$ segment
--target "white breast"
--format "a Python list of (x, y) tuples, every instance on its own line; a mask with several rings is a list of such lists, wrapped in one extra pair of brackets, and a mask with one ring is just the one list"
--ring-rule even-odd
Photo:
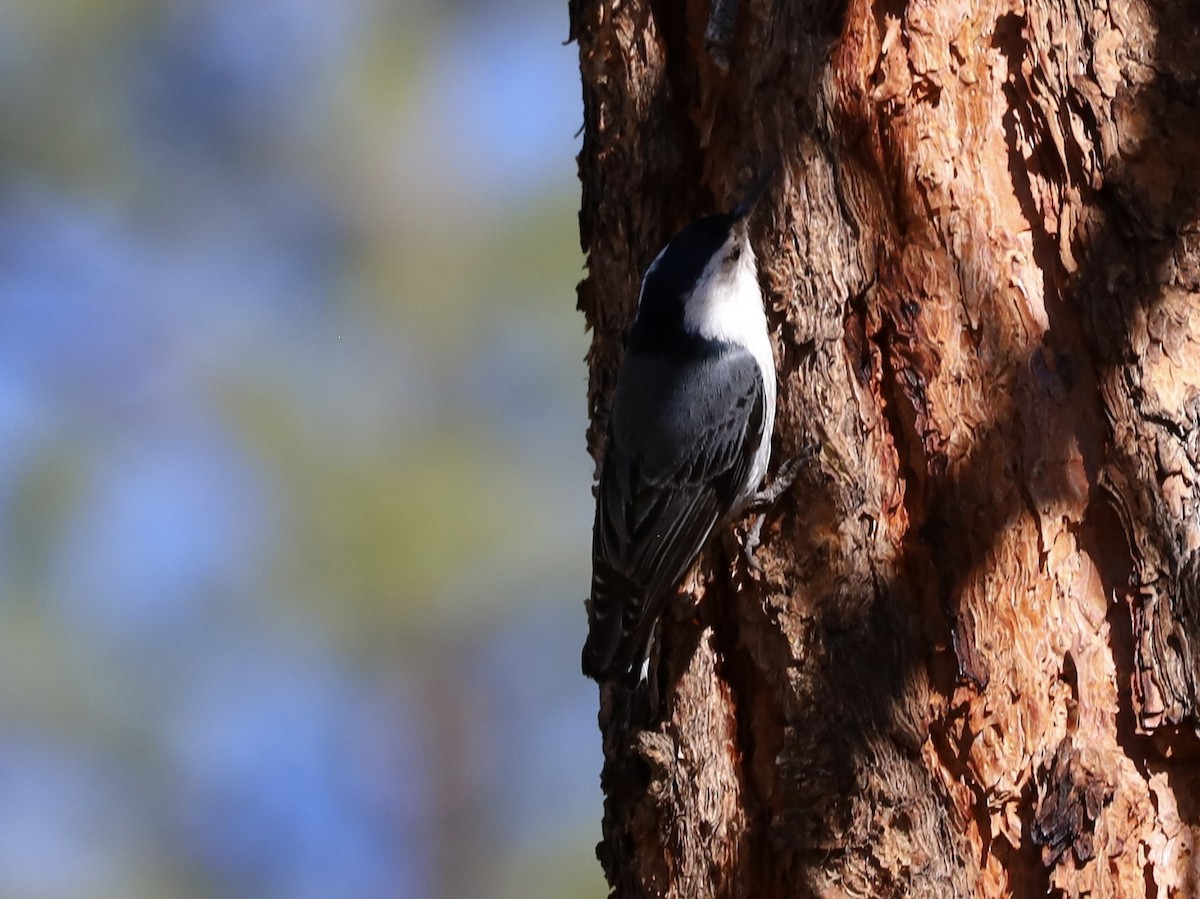
[(708, 339), (742, 346), (752, 353), (759, 366), (764, 386), (764, 437), (755, 457), (737, 505), (741, 505), (756, 491), (766, 474), (769, 461), (776, 402), (776, 371), (753, 253), (747, 241), (740, 258), (730, 271), (721, 270), (722, 254), (718, 254), (698, 281), (695, 290), (687, 299), (684, 311), (684, 325), (687, 330)]

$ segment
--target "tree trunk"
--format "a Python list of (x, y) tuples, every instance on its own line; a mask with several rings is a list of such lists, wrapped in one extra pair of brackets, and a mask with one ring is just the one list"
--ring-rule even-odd
[(769, 519), (759, 557), (766, 575), (754, 578), (717, 547), (705, 554), (663, 624), (656, 657), (661, 697), (602, 690), (605, 815), (599, 855), (617, 897), (984, 896), (1200, 897), (1200, 228), (1200, 7), (1192, 0), (712, 0), (573, 0), (572, 35), (579, 43), (584, 95), (581, 236), (589, 267), (578, 298), (592, 331), (589, 448), (601, 457), (605, 415), (642, 270), (682, 222), (729, 206), (752, 174), (780, 161), (752, 225), (781, 373), (775, 460), (819, 439), (823, 454)]

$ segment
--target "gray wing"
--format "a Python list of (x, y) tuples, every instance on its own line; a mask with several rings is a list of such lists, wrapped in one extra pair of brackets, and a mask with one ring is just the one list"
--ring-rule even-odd
[(583, 656), (584, 673), (598, 680), (611, 680), (639, 669), (662, 603), (691, 565), (712, 532), (730, 512), (749, 475), (752, 459), (763, 438), (764, 394), (760, 368), (748, 352), (736, 351), (685, 367), (652, 358), (628, 357), (620, 375), (600, 479), (593, 537), (593, 570), (588, 639)]

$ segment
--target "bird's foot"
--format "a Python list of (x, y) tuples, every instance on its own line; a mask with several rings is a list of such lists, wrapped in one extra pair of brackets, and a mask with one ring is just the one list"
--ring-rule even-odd
[(761, 541), (761, 530), (766, 516), (763, 512), (756, 515), (753, 521), (745, 530), (741, 551), (743, 559), (748, 569), (756, 575), (760, 576), (764, 573), (761, 565), (754, 554)]
[(779, 499), (794, 483), (803, 467), (817, 456), (821, 449), (821, 444), (817, 442), (805, 447), (799, 452), (781, 465), (771, 483), (765, 486), (751, 497), (747, 508), (753, 512), (763, 512), (774, 506)]
[(821, 444), (817, 442), (805, 447), (799, 452), (781, 465), (771, 483), (765, 486), (751, 497), (747, 509), (753, 513), (757, 513), (753, 521), (745, 530), (741, 552), (748, 569), (757, 575), (761, 575), (763, 570), (754, 553), (761, 542), (761, 531), (768, 511), (777, 503), (780, 498), (794, 483), (803, 467), (814, 459), (820, 452)]

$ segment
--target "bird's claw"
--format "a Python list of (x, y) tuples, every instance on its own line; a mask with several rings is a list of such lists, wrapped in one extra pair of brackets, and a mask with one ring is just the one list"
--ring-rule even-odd
[(794, 483), (803, 467), (820, 453), (821, 443), (817, 442), (805, 447), (799, 452), (781, 465), (771, 483), (760, 490), (750, 499), (749, 508), (753, 511), (760, 511), (770, 508)]
[(754, 520), (746, 529), (742, 546), (742, 557), (749, 570), (757, 576), (762, 576), (764, 572), (762, 567), (756, 557), (755, 552), (761, 541), (761, 531), (765, 516), (760, 514)]
[(761, 532), (765, 519), (765, 512), (775, 505), (779, 499), (794, 483), (803, 467), (816, 457), (820, 452), (821, 444), (817, 442), (805, 447), (799, 452), (781, 465), (771, 483), (760, 490), (752, 497), (748, 506), (750, 511), (758, 513), (753, 522), (746, 528), (742, 548), (742, 556), (749, 570), (760, 577), (764, 570), (754, 554), (761, 542)]

